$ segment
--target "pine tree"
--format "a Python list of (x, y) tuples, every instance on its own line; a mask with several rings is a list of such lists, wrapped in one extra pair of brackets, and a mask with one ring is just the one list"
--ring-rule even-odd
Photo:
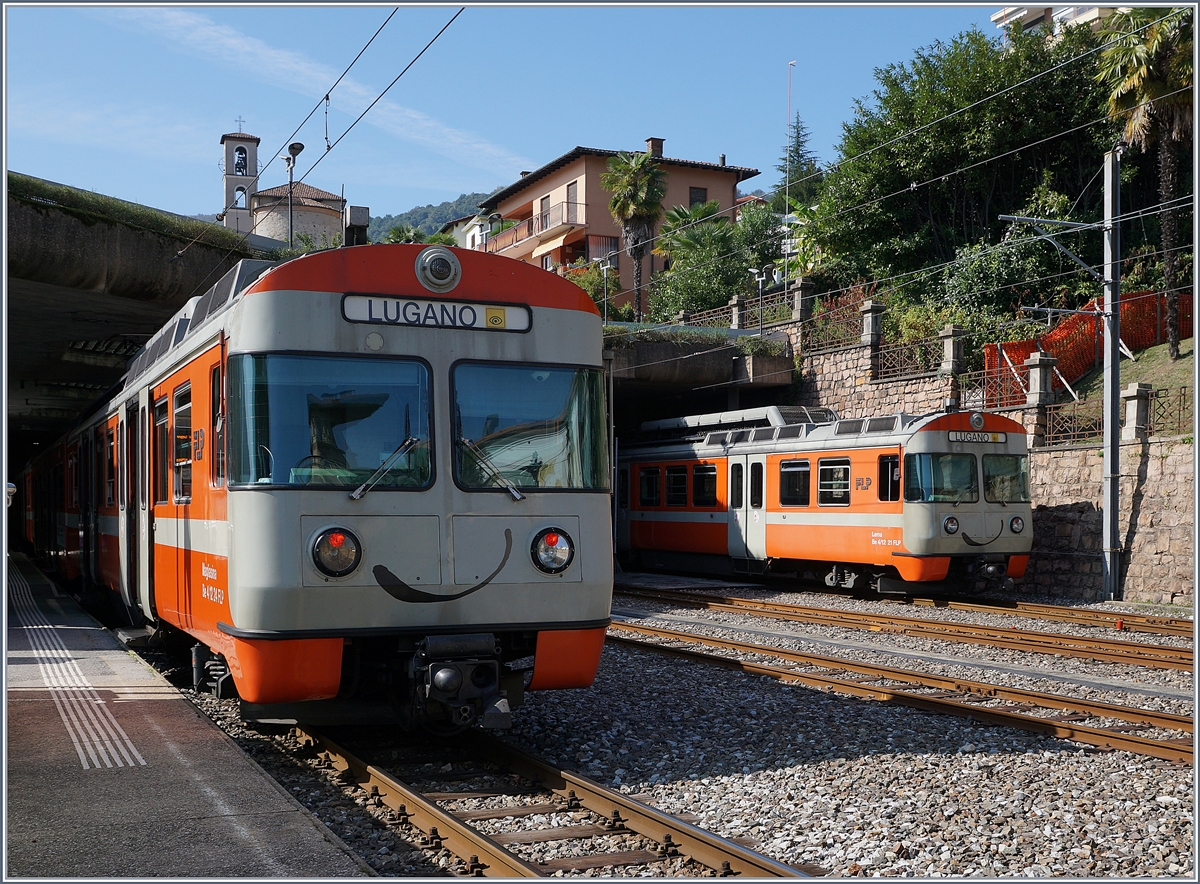
[(805, 205), (815, 204), (823, 176), (814, 151), (809, 146), (811, 134), (798, 112), (788, 131), (789, 138), (780, 162), (775, 168), (782, 175), (770, 202), (771, 210), (786, 215), (787, 195)]

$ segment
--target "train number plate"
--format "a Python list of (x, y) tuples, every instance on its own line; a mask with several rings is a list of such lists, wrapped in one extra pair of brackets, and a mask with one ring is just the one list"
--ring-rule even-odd
[(983, 443), (1004, 443), (1007, 439), (1007, 434), (1002, 432), (982, 432), (948, 431), (949, 441), (954, 442)]

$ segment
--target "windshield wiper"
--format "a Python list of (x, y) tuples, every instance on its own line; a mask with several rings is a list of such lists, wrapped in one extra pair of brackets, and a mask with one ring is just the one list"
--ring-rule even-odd
[(400, 456), (413, 448), (420, 440), (412, 435), (411, 430), (409, 405), (405, 404), (405, 437), (392, 453), (383, 461), (378, 469), (361, 485), (349, 495), (350, 499), (355, 500), (362, 499), (374, 486), (389, 468), (393, 461), (397, 460)]
[(409, 435), (401, 443), (370, 477), (354, 491), (349, 495), (350, 499), (358, 500), (364, 497), (378, 482), (394, 461), (417, 445), (420, 440)]
[(526, 499), (516, 485), (503, 475), (487, 455), (474, 443), (461, 434), (458, 441), (470, 450), (479, 460), (510, 493), (515, 501)]

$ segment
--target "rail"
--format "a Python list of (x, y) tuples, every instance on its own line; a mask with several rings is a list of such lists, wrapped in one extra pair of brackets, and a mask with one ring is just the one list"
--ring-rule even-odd
[(1194, 636), (1195, 624), (1192, 620), (1122, 612), (1117, 612), (1017, 601), (984, 603), (910, 596), (891, 600), (899, 604), (1018, 616), (1069, 623), (1078, 626), (1190, 638)]
[[(386, 806), (401, 820), (423, 832), (419, 845), (431, 850), (448, 849), (464, 862), (466, 875), (478, 877), (541, 877), (615, 866), (648, 865), (679, 857), (688, 857), (722, 876), (763, 877), (802, 877), (825, 874), (822, 869), (792, 867), (664, 813), (570, 771), (563, 770), (479, 732), (469, 731), (456, 738), (472, 756), (500, 762), (504, 767), (554, 793), (549, 802), (455, 813), (440, 807), (438, 800), (455, 800), (456, 793), (423, 793), (381, 768), (368, 763), (322, 733), (302, 726), (292, 732), (302, 743), (318, 753), (318, 765), (338, 771), (343, 781), (364, 790), (369, 800)], [(504, 846), (544, 841), (586, 839), (600, 835), (632, 833), (656, 843), (659, 849), (571, 856), (534, 864), (519, 857)], [(486, 835), (470, 823), (488, 819), (581, 811), (595, 813), (599, 823)]]
[[(616, 622), (609, 629), (638, 633), (656, 638), (729, 650), (743, 654), (759, 654), (825, 670), (858, 673), (866, 678), (843, 679), (612, 635), (607, 639), (623, 645), (855, 696), (1016, 728), (1098, 746), (1127, 751), (1178, 763), (1191, 764), (1194, 752), (1191, 738), (1153, 739), (1111, 728), (1079, 724), (1077, 719), (1118, 719), (1138, 728), (1160, 728), (1192, 734), (1193, 726), (1190, 718), (1160, 712), (1091, 701), (873, 665), (677, 631)], [(868, 683), (874, 681), (897, 682), (935, 691), (927, 693)], [(1052, 717), (1025, 714), (1031, 707), (1063, 713)], [(998, 700), (1017, 704), (1012, 709), (983, 704)]]
[(1169, 669), (1192, 669), (1193, 653), (1191, 649), (1088, 637), (1080, 638), (1063, 634), (990, 627), (890, 615), (873, 615), (865, 613), (753, 600), (737, 597), (665, 590), (642, 590), (621, 586), (619, 594), (645, 599), (670, 602), (685, 606), (753, 615), (777, 619), (930, 638), (1031, 652)]

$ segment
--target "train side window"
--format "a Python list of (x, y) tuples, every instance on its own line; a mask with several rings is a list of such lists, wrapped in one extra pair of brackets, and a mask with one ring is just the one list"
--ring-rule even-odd
[(884, 455), (879, 458), (878, 485), (878, 495), (880, 501), (899, 501), (901, 497), (900, 464), (899, 455)]
[(763, 505), (764, 493), (764, 468), (763, 464), (759, 462), (750, 464), (750, 491), (749, 500), (751, 508), (761, 508)]
[(126, 436), (126, 421), (121, 421), (118, 425), (118, 501), (120, 509), (124, 511), (126, 504), (126, 447), (127, 443)]
[(225, 472), (224, 417), (221, 408), (221, 367), (218, 365), (213, 367), (211, 374), (211, 441), (210, 464), (212, 483), (214, 487), (224, 486)]
[(717, 469), (715, 464), (702, 464), (692, 466), (692, 506), (697, 507), (713, 507), (717, 505)]
[(175, 502), (182, 503), (190, 501), (191, 495), (192, 446), (191, 395), (190, 384), (174, 391), (174, 447), (173, 454), (174, 494)]
[(822, 506), (848, 506), (850, 502), (850, 461), (847, 457), (837, 459), (823, 459), (818, 462), (818, 504)]
[(629, 502), (629, 472), (626, 468), (618, 471), (618, 506), (623, 509), (628, 508)]
[(170, 443), (168, 403), (165, 398), (155, 403), (154, 408), (154, 499), (156, 504), (164, 504), (170, 502), (169, 473), (168, 468), (171, 452)]
[(105, 499), (107, 505), (113, 505), (115, 501), (115, 457), (114, 434), (113, 429), (107, 429), (105, 439), (105, 456), (104, 467)]
[(640, 485), (639, 503), (642, 507), (657, 507), (660, 502), (660, 471), (658, 467), (652, 468), (642, 468), (639, 473)]
[(743, 480), (743, 465), (740, 463), (731, 464), (730, 473), (730, 509), (738, 510), (742, 508), (744, 499)]
[(687, 466), (682, 466), (666, 467), (666, 506), (682, 507), (687, 505)]
[(798, 461), (783, 461), (780, 465), (780, 504), (784, 506), (808, 506), (810, 502), (810, 463), (807, 459)]

